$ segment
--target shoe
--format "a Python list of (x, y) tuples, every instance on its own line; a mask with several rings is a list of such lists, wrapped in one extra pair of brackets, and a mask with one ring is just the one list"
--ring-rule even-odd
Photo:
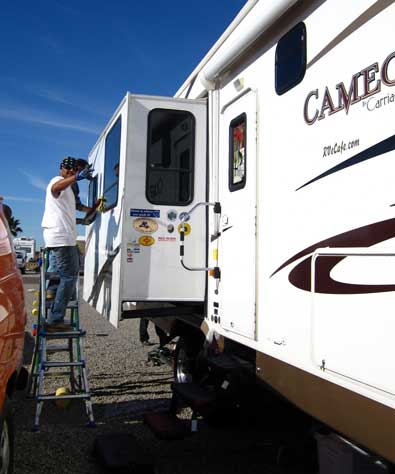
[(150, 340), (142, 340), (144, 341), (140, 341), (143, 346), (151, 346), (155, 344), (152, 343), (148, 341)]
[(57, 332), (69, 332), (74, 330), (73, 326), (69, 324), (67, 324), (62, 321), (58, 322), (46, 323), (44, 327), (45, 331), (50, 333)]
[(47, 290), (46, 293), (46, 299), (48, 300), (55, 299), (56, 293), (56, 291), (54, 290)]

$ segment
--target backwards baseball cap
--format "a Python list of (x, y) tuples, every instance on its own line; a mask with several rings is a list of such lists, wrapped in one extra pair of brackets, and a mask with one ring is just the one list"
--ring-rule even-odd
[(77, 165), (77, 161), (75, 158), (71, 157), (65, 157), (62, 161), (60, 165), (61, 170), (63, 168), (69, 170), (75, 170)]

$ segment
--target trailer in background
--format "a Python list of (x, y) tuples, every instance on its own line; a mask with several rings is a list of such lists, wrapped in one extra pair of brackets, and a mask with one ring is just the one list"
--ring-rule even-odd
[(31, 259), (35, 259), (36, 255), (36, 242), (34, 238), (30, 237), (18, 237), (13, 239), (13, 241), (14, 251), (19, 250), (24, 252), (26, 257), (26, 261), (29, 261)]

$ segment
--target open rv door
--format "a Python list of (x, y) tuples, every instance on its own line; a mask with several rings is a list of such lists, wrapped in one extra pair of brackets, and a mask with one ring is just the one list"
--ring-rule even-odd
[(256, 128), (256, 92), (247, 89), (242, 95), (223, 106), (220, 115), (220, 124), (218, 196), (222, 211), (220, 227), (221, 235), (218, 242), (218, 261), (221, 273), (221, 278), (219, 287), (221, 326), (225, 329), (250, 338), (255, 339), (256, 289), (256, 152), (257, 145)]
[[(123, 211), (123, 228), (121, 250), (121, 302), (204, 302), (206, 276), (203, 272), (190, 272), (179, 264), (180, 225), (183, 214), (197, 203), (206, 201), (206, 171), (207, 167), (206, 144), (207, 137), (206, 124), (206, 101), (129, 95), (128, 114), (128, 137), (125, 176), (125, 203)], [(206, 262), (206, 209), (202, 206), (191, 216), (187, 223), (188, 232), (185, 259), (189, 266), (203, 266)]]

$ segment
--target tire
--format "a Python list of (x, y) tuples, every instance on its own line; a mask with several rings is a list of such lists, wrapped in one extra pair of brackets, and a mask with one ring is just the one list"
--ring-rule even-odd
[(12, 418), (11, 405), (9, 400), (7, 396), (4, 401), (3, 410), (0, 416), (0, 474), (13, 474), (14, 454), (14, 442), (13, 423)]
[(196, 382), (198, 377), (197, 357), (201, 348), (201, 344), (197, 341), (181, 336), (176, 345), (173, 358), (173, 363), (174, 381), (177, 383), (187, 383)]
[(21, 271), (22, 274), (25, 274), (25, 268), (22, 268)]

